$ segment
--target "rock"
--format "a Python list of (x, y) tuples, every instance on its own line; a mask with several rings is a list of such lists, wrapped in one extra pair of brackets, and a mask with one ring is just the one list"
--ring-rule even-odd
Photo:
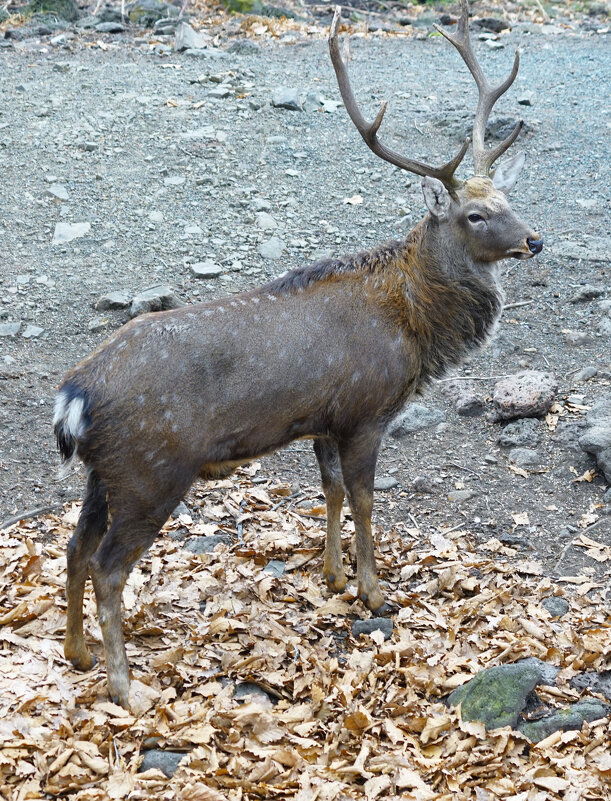
[(376, 631), (380, 631), (384, 634), (384, 639), (387, 640), (391, 638), (394, 626), (392, 619), (388, 618), (377, 617), (365, 620), (356, 620), (352, 626), (352, 634), (356, 638), (363, 634), (370, 634)]
[(416, 403), (411, 403), (404, 412), (397, 417), (390, 425), (387, 432), (394, 438), (399, 439), (410, 434), (440, 424), (445, 418), (445, 413), (441, 410), (427, 407), (422, 404)]
[(531, 449), (519, 447), (511, 450), (509, 454), (509, 461), (520, 467), (535, 467), (542, 464), (542, 457), (535, 451)]
[(503, 447), (510, 448), (533, 447), (540, 443), (540, 422), (532, 418), (524, 418), (512, 422), (505, 426), (498, 439), (499, 444)]
[(242, 55), (254, 54), (260, 52), (261, 48), (258, 43), (248, 39), (237, 39), (231, 43), (227, 49), (227, 53), (234, 53)]
[(47, 188), (46, 192), (53, 197), (61, 201), (69, 201), (69, 194), (65, 186), (61, 184), (57, 183), (53, 183)]
[(161, 771), (168, 779), (173, 776), (182, 760), (187, 755), (183, 752), (166, 751), (159, 749), (145, 751), (141, 764), (137, 772), (142, 773), (148, 770), (155, 769)]
[(92, 225), (88, 222), (82, 223), (62, 223), (60, 222), (55, 225), (54, 235), (52, 240), (52, 244), (62, 244), (84, 236), (90, 231)]
[(385, 477), (380, 477), (375, 479), (374, 484), (374, 490), (378, 490), (382, 491), (391, 489), (398, 486), (398, 480), (392, 476), (387, 476)]
[(313, 91), (308, 91), (304, 97), (302, 105), (305, 112), (313, 112), (317, 111), (323, 107), (326, 101), (325, 97), (321, 92)]
[(126, 309), (131, 304), (131, 295), (125, 292), (118, 290), (120, 291), (114, 291), (100, 297), (95, 304), (95, 309), (99, 311)]
[(43, 333), (44, 329), (36, 325), (28, 324), (22, 333), (22, 337), (25, 339), (30, 339), (37, 338)]
[(274, 236), (258, 245), (258, 251), (261, 256), (266, 259), (278, 259), (282, 257), (283, 252), (285, 249), (285, 243), (279, 238)]
[(93, 333), (98, 333), (106, 330), (111, 321), (108, 317), (100, 316), (93, 318), (89, 321), (87, 326), (89, 331)]
[(571, 241), (559, 241), (554, 246), (554, 252), (560, 257), (570, 259), (599, 262), (597, 261), (608, 262), (611, 258), (611, 237), (593, 237), (588, 239), (588, 243), (585, 245)]
[(598, 372), (597, 368), (590, 366), (582, 368), (579, 372), (577, 372), (574, 376), (573, 380), (576, 382), (584, 382), (589, 380), (595, 377)]
[(557, 711), (539, 720), (521, 721), (518, 727), (520, 732), (534, 742), (539, 742), (557, 731), (580, 730), (585, 721), (593, 721), (607, 716), (611, 710), (610, 706), (598, 700), (585, 698), (566, 708)]
[(193, 275), (198, 278), (206, 279), (219, 277), (224, 272), (222, 267), (211, 260), (205, 260), (205, 261), (192, 264), (190, 268)]
[(214, 535), (200, 536), (190, 538), (185, 545), (185, 549), (190, 552), (196, 554), (210, 553), (215, 549), (218, 544), (225, 544), (229, 545), (233, 544), (233, 540), (229, 535), (223, 534), (212, 534)]
[(273, 577), (279, 578), (283, 575), (286, 569), (286, 562), (279, 560), (270, 560), (264, 569), (264, 572), (270, 573)]
[(456, 380), (444, 382), (441, 386), (443, 394), (452, 400), (458, 414), (462, 416), (477, 416), (483, 413), (483, 403), (481, 398), (477, 395), (475, 383), (471, 381), (461, 381)]
[(601, 425), (588, 427), (585, 432), (579, 439), (579, 443), (583, 451), (591, 454), (596, 455), (610, 448), (611, 448), (611, 418), (607, 425)]
[(582, 287), (576, 295), (571, 298), (570, 303), (575, 304), (590, 301), (599, 298), (604, 294), (605, 288), (589, 285)]
[(554, 618), (563, 616), (569, 611), (570, 607), (569, 603), (563, 598), (555, 596), (549, 596), (542, 601), (542, 605), (550, 614)]
[(125, 32), (125, 26), (119, 22), (111, 21), (106, 22), (101, 22), (95, 25), (95, 30), (102, 33), (107, 33), (116, 34)]
[(303, 111), (303, 107), (301, 99), (301, 93), (299, 89), (287, 87), (281, 87), (275, 91), (272, 97), (272, 106), (289, 110), (298, 111)]
[(144, 313), (156, 311), (162, 311), (181, 307), (187, 304), (176, 296), (171, 288), (165, 285), (156, 285), (143, 291), (133, 298), (130, 308), (130, 315), (132, 318)]
[(215, 87), (211, 89), (208, 93), (208, 97), (219, 99), (223, 99), (233, 94), (233, 90), (228, 86), (223, 84)]
[(557, 381), (551, 374), (535, 371), (526, 371), (509, 377), (498, 382), (495, 386), (493, 394), (493, 401), (496, 412), (496, 419), (511, 419), (521, 417), (534, 417), (545, 414), (553, 403), (558, 387)]
[(478, 494), (473, 490), (466, 489), (462, 490), (456, 490), (449, 492), (447, 497), (449, 501), (458, 503), (466, 501), (476, 496)]
[(190, 515), (190, 511), (184, 501), (181, 501), (175, 508), (172, 513), (172, 518), (177, 518), (181, 515)]
[(474, 29), (487, 30), (496, 33), (500, 33), (504, 30), (510, 29), (511, 25), (505, 20), (494, 17), (483, 17), (478, 19), (470, 20), (470, 27)]
[(59, 17), (69, 22), (74, 22), (79, 18), (80, 12), (76, 0), (32, 0), (27, 7), (28, 14), (38, 14)]
[(16, 322), (0, 323), (0, 337), (12, 337), (16, 336), (20, 329), (22, 324), (21, 321)]
[(234, 689), (233, 697), (237, 700), (254, 700), (260, 703), (262, 702), (267, 705), (276, 703), (278, 699), (270, 694), (261, 686), (253, 682), (245, 681), (237, 684)]
[(527, 90), (519, 94), (517, 98), (517, 103), (524, 106), (532, 106), (534, 98), (534, 92)]
[(581, 691), (587, 689), (593, 692), (598, 693), (604, 696), (611, 701), (611, 670), (605, 670), (600, 672), (588, 671), (581, 673), (573, 677), (569, 682), (570, 686)]
[(276, 229), (278, 225), (277, 221), (268, 213), (265, 211), (261, 211), (256, 214), (257, 226), (263, 230), (269, 230)]
[(566, 329), (562, 332), (564, 340), (567, 344), (575, 346), (580, 346), (592, 344), (594, 340), (591, 334), (587, 332), (571, 330)]
[(504, 48), (504, 42), (500, 41), (497, 41), (493, 39), (488, 39), (484, 41), (486, 45), (490, 50), (499, 50)]
[(531, 664), (518, 663), (505, 665), (485, 669), (465, 684), (453, 691), (448, 698), (448, 703), (453, 706), (461, 705), (461, 716), (466, 721), (482, 721), (488, 730), (508, 725), (513, 728), (517, 725), (520, 715), (526, 704), (527, 697), (541, 680), (541, 673)]
[(423, 493), (432, 494), (435, 490), (432, 480), (426, 476), (417, 476), (412, 483), (413, 489), (417, 492)]
[(539, 680), (538, 684), (553, 686), (556, 684), (557, 677), (560, 671), (560, 668), (543, 661), (536, 657), (530, 657), (519, 660), (515, 664), (531, 667), (539, 673)]

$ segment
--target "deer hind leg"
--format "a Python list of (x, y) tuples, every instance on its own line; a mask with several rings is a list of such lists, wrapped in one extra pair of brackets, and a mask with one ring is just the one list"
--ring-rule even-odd
[(171, 503), (166, 507), (152, 511), (132, 507), (124, 498), (120, 504), (115, 499), (111, 503), (112, 523), (90, 563), (90, 569), (96, 597), (98, 617), (102, 632), (106, 659), (107, 680), (109, 695), (114, 702), (128, 709), (129, 679), (129, 668), (122, 628), (122, 593), (128, 577), (134, 565), (152, 543), (173, 507)]
[(85, 644), (83, 628), (83, 600), (85, 583), (89, 573), (89, 563), (108, 527), (108, 508), (105, 489), (95, 471), (90, 470), (88, 474), (87, 487), (83, 504), (76, 530), (69, 543), (67, 550), (67, 576), (66, 585), (67, 607), (66, 635), (64, 645), (64, 655), (78, 670), (89, 670), (95, 663), (95, 659)]
[(378, 612), (386, 611), (385, 601), (380, 589), (376, 569), (371, 524), (373, 500), (373, 488), (377, 455), (381, 437), (378, 431), (367, 431), (341, 444), (340, 451), (341, 468), (345, 487), (355, 526), (357, 563), (358, 593), (360, 599), (371, 611)]
[(336, 444), (328, 439), (317, 439), (314, 443), (314, 449), (320, 469), (327, 510), (327, 529), (324, 559), (323, 574), (329, 589), (335, 592), (340, 592), (344, 590), (347, 582), (343, 566), (341, 538), (341, 512), (344, 495), (344, 490), (338, 450)]

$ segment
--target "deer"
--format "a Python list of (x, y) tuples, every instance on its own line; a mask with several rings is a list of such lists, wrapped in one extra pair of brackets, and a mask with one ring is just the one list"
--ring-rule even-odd
[(326, 534), (322, 572), (329, 591), (342, 593), (348, 584), (342, 556), (341, 517), (345, 497), (355, 526), (357, 597), (373, 614), (391, 613), (378, 581), (372, 532), (373, 487), (377, 457), (385, 430), (410, 398), (486, 342), (497, 323), (504, 303), (497, 269), (501, 259), (529, 259), (542, 250), (543, 240), (513, 212), (506, 197), (525, 163), (523, 153), (492, 167), (517, 137), (523, 124), (519, 121), (507, 139), (489, 150), (483, 141), (491, 107), (512, 85), (520, 65), (517, 52), (510, 76), (497, 87), (489, 84), (475, 56), (469, 36), (467, 0), (463, 0), (456, 35), (437, 28), (459, 53), (474, 78), (479, 94), (472, 135), (474, 175), (461, 181), (455, 175), (471, 143), (468, 137), (453, 160), (437, 168), (396, 153), (377, 138), (386, 106), (385, 102), (372, 123), (365, 121), (355, 99), (337, 41), (341, 10), (337, 6), (329, 34), (330, 53), (344, 107), (367, 146), (382, 159), (421, 178), (426, 214), (402, 241), (390, 242), (369, 251), (301, 266), (259, 287), (224, 298), (139, 316), (124, 325), (66, 374), (55, 401), (54, 426), (59, 452), (68, 467), (77, 457), (86, 468), (86, 488), (78, 523), (67, 549), (65, 657), (79, 670), (89, 670), (96, 662), (83, 637), (83, 598), (87, 577), (92, 579), (105, 654), (109, 697), (129, 709), (130, 674), (122, 629), (122, 592), (129, 573), (196, 479), (213, 480), (229, 476), (237, 467), (301, 439), (312, 439), (326, 503)]

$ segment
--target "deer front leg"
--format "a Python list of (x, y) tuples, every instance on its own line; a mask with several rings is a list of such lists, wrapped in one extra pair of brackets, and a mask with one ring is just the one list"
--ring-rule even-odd
[(330, 590), (334, 592), (341, 592), (345, 589), (347, 580), (344, 572), (341, 539), (341, 512), (344, 496), (344, 491), (338, 450), (336, 444), (328, 439), (317, 439), (314, 443), (314, 450), (319, 464), (326, 503), (327, 517), (327, 528), (323, 570), (325, 580)]
[(381, 437), (377, 431), (368, 431), (340, 445), (341, 468), (345, 487), (355, 526), (358, 587), (358, 597), (373, 612), (385, 612), (387, 608), (379, 586), (375, 562), (374, 549), (371, 527), (371, 518), (373, 502), (373, 488), (377, 455)]

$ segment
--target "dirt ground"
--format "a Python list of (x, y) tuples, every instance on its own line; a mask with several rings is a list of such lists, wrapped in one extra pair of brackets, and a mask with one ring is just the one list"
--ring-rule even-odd
[[(269, 104), (275, 91), (285, 85), (339, 100), (321, 28), (301, 25), (270, 35), (271, 23), (258, 21), (249, 30), (252, 50), (230, 51), (231, 37), (218, 36), (218, 46), (202, 56), (178, 54), (149, 36), (92, 34), (28, 39), (0, 48), (0, 229), (4, 252), (0, 272), (0, 324), (22, 322), (18, 334), (0, 337), (0, 521), (36, 509), (53, 507), (82, 493), (82, 471), (59, 484), (51, 420), (54, 395), (63, 373), (127, 319), (127, 311), (95, 311), (100, 296), (120, 289), (131, 297), (152, 284), (168, 284), (187, 303), (234, 293), (324, 254), (344, 254), (404, 235), (425, 211), (418, 180), (375, 159), (358, 137), (341, 105), (327, 104), (328, 111), (289, 111)], [(411, 522), (428, 534), (442, 527), (466, 527), (477, 541), (496, 537), (511, 544), (520, 557), (539, 558), (550, 576), (588, 573), (604, 580), (606, 568), (573, 544), (582, 534), (611, 545), (611, 503), (604, 503), (605, 480), (575, 481), (594, 465), (575, 442), (587, 407), (611, 392), (610, 336), (599, 328), (609, 293), (609, 120), (603, 88), (609, 81), (608, 34), (559, 25), (533, 29), (520, 25), (501, 37), (499, 50), (477, 43), (485, 67), (495, 78), (508, 71), (516, 46), (522, 50), (522, 66), (514, 89), (500, 101), (496, 118), (523, 116), (528, 126), (520, 142), (528, 163), (511, 204), (546, 239), (543, 253), (529, 262), (505, 262), (502, 275), (509, 305), (494, 343), (455, 372), (460, 379), (471, 377), (487, 411), (497, 378), (528, 368), (552, 372), (558, 382), (559, 419), (555, 431), (540, 421), (539, 466), (517, 475), (498, 439), (503, 427), (486, 417), (459, 417), (441, 381), (418, 401), (443, 412), (443, 422), (399, 441), (388, 437), (380, 456), (377, 476), (397, 479), (396, 487), (376, 493), (375, 520), (383, 529), (396, 521)], [(471, 79), (450, 46), (439, 38), (403, 34), (354, 36), (350, 69), (361, 102), (371, 115), (383, 97), (391, 101), (383, 135), (409, 156), (440, 163), (468, 130), (475, 99)], [(318, 482), (310, 446), (300, 442), (264, 462), (260, 475), (307, 491)], [(90, 223), (86, 235), (63, 244), (52, 244), (56, 223)], [(222, 267), (222, 276), (203, 280), (194, 276), (190, 265), (208, 260)], [(264, 259), (257, 248), (274, 235), (285, 244), (280, 259)], [(586, 284), (604, 290), (596, 300), (571, 303)], [(278, 227), (262, 231), (258, 210), (269, 213)], [(449, 501), (450, 491), (472, 490), (468, 499)], [(210, 92), (220, 85), (230, 89), (223, 98)], [(359, 205), (344, 202), (357, 194), (364, 199)], [(197, 518), (195, 496), (186, 499)], [(588, 366), (591, 378), (575, 378)]]

